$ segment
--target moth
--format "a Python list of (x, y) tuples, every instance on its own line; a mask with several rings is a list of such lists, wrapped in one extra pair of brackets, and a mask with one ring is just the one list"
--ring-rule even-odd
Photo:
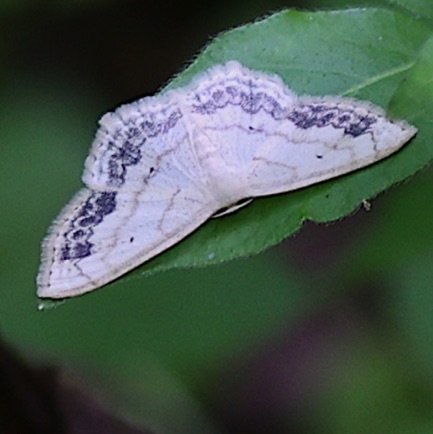
[(188, 85), (125, 105), (103, 116), (84, 168), (83, 181), (85, 186), (69, 203), (54, 222), (42, 246), (42, 261), (37, 280), (38, 296), (44, 298), (62, 298), (71, 297), (91, 291), (108, 283), (173, 246), (214, 216), (229, 213), (247, 204), (253, 198), (287, 192), (340, 176), (376, 162), (395, 152), (414, 136), (417, 129), (402, 120), (391, 120), (381, 108), (370, 103), (336, 96), (321, 97), (297, 96), (277, 75), (251, 70), (234, 61), (212, 67), (199, 75)]

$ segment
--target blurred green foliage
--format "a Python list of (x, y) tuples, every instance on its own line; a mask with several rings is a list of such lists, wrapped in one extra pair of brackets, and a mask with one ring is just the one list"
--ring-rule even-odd
[[(51, 220), (81, 184), (79, 177), (99, 115), (121, 103), (154, 92), (214, 34), (287, 4), (283, 2), (225, 2), (209, 7), (197, 2), (82, 1), (81, 2), (5, 2), (0, 9), (2, 71), (0, 75), (0, 330), (3, 338), (24, 354), (29, 364), (52, 364), (83, 377), (112, 401), (113, 412), (164, 433), (297, 432), (320, 433), (432, 433), (433, 367), (432, 239), (431, 170), (427, 169), (373, 201), (370, 213), (361, 209), (354, 215), (332, 225), (308, 225), (279, 247), (253, 257), (195, 270), (173, 270), (143, 278), (139, 273), (47, 312), (37, 312), (34, 279), (38, 266), (40, 242)], [(421, 129), (415, 142), (384, 164), (347, 177), (343, 183), (331, 182), (279, 198), (264, 199), (230, 218), (218, 220), (154, 262), (152, 267), (188, 260), (219, 224), (218, 235), (236, 229), (234, 244), (224, 245), (225, 257), (237, 256), (251, 240), (251, 224), (263, 244), (273, 244), (298, 227), (305, 217), (323, 221), (342, 217), (366, 199), (425, 165), (431, 155), (431, 4), (429, 0), (370, 1), (362, 3), (386, 9), (322, 13), (283, 12), (264, 22), (220, 35), (178, 80), (188, 80), (196, 71), (235, 56), (248, 66), (277, 71), (296, 91), (314, 94), (344, 93), (374, 101), (415, 123)], [(268, 218), (276, 233), (260, 233), (257, 222)], [(314, 6), (336, 7), (337, 2), (314, 0)], [(346, 1), (338, 6), (360, 6), (361, 1)]]

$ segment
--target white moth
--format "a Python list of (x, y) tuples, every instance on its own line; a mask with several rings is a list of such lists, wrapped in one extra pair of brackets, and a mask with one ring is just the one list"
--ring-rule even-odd
[(342, 175), (381, 160), (397, 150), (416, 133), (416, 128), (403, 121), (390, 120), (383, 110), (369, 103), (337, 97), (299, 97), (286, 86), (279, 76), (250, 70), (234, 61), (206, 70), (188, 86), (138, 100), (103, 116), (85, 166), (83, 181), (86, 186), (73, 198), (53, 224), (43, 245), (42, 263), (37, 280), (39, 297), (48, 298), (72, 297), (95, 289), (115, 279), (174, 245), (215, 215), (230, 212), (248, 203), (247, 199), (291, 191)]

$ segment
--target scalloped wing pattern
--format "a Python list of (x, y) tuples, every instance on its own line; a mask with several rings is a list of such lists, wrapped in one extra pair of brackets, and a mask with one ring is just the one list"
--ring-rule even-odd
[(382, 109), (369, 103), (340, 97), (298, 97), (278, 76), (250, 70), (235, 61), (213, 67), (198, 76), (188, 86), (133, 102), (103, 116), (85, 166), (83, 181), (86, 186), (72, 199), (52, 225), (42, 247), (42, 261), (37, 280), (39, 298), (64, 298), (79, 295), (103, 286), (174, 245), (190, 234), (214, 215), (223, 215), (249, 203), (247, 199), (291, 191), (351, 172), (380, 160), (396, 151), (416, 133), (416, 128), (403, 121), (390, 119)]

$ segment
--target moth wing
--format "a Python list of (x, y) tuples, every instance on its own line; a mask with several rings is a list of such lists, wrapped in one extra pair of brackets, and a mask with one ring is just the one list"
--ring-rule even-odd
[(215, 212), (217, 207), (210, 204), (199, 189), (180, 189), (175, 185), (163, 186), (151, 184), (141, 192), (133, 192), (126, 190), (99, 192), (87, 188), (80, 191), (65, 209), (54, 223), (43, 245), (43, 260), (37, 280), (39, 297), (54, 298), (72, 297), (95, 289), (117, 278), (175, 244), (192, 232), (204, 222)]
[(232, 204), (242, 199), (275, 194), (290, 191), (333, 178), (375, 163), (396, 151), (415, 135), (416, 128), (401, 120), (393, 120), (379, 107), (367, 102), (342, 97), (298, 97), (277, 76), (248, 70), (236, 62), (230, 62), (224, 66), (216, 67), (210, 71), (208, 80), (203, 79), (188, 95), (186, 113), (190, 113), (191, 121), (201, 133), (200, 140), (206, 153), (202, 158), (206, 171), (212, 175), (217, 186), (230, 185)]

